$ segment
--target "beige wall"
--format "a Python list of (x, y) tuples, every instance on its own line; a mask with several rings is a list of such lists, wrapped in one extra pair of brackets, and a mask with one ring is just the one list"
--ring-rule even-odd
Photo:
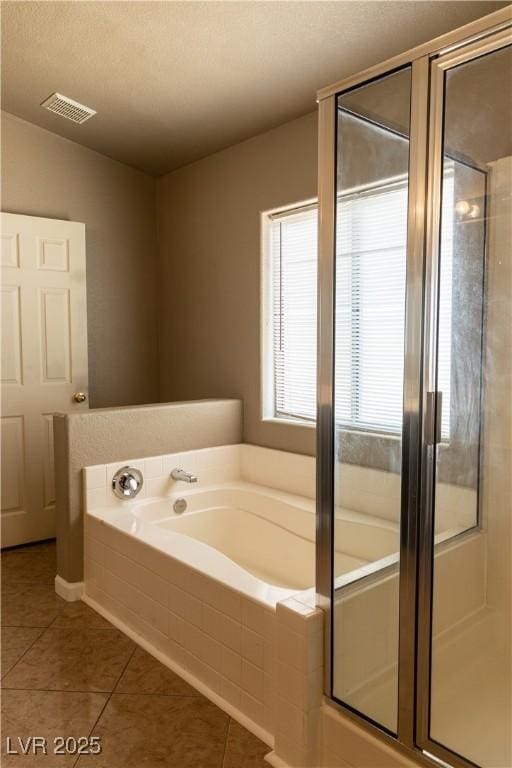
[(156, 292), (155, 179), (77, 144), (3, 112), (2, 117), (2, 211), (78, 221), (86, 223), (90, 404), (94, 407), (152, 402), (158, 401), (158, 353)]
[(163, 454), (241, 442), (242, 428), (242, 404), (237, 400), (187, 402), (125, 408), (93, 410), (79, 413), (54, 415), (57, 525), (57, 573), (68, 582), (82, 581), (83, 571), (83, 522), (82, 467), (87, 466), (159, 455)]
[[(244, 400), (244, 440), (262, 445), (313, 454), (315, 449), (315, 429), (260, 421), (260, 212), (316, 196), (317, 117), (316, 112), (187, 166), (158, 180), (4, 112), (2, 116), (3, 211), (82, 221), (86, 223), (90, 399), (91, 408), (213, 397), (236, 397)], [(159, 361), (158, 336), (162, 339)], [(160, 265), (156, 257), (158, 238)]]
[(161, 264), (161, 394), (163, 399), (170, 400), (210, 397), (238, 397), (244, 400), (244, 441), (304, 453), (315, 453), (315, 429), (264, 422), (260, 418), (260, 212), (269, 209), (315, 197), (317, 181), (317, 123), (316, 112), (168, 174), (157, 181), (157, 210), (158, 236)]

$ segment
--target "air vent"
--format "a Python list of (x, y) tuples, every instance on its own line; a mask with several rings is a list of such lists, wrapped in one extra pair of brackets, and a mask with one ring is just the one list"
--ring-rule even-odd
[(59, 93), (54, 93), (41, 103), (41, 106), (52, 112), (72, 121), (81, 124), (96, 114), (96, 111)]

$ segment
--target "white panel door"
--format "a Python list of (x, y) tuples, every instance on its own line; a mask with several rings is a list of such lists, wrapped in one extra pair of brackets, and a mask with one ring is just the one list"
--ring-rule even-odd
[[(1, 369), (1, 527), (3, 547), (51, 537), (55, 534), (55, 505), (52, 413), (88, 409), (85, 243), (85, 226), (80, 223), (1, 213), (1, 318), (2, 326)], [(86, 395), (84, 402), (77, 402), (79, 392)]]

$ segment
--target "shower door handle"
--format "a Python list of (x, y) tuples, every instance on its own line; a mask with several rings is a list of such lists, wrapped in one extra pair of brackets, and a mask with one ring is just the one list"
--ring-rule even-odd
[(425, 432), (425, 441), (428, 446), (440, 443), (441, 439), (442, 409), (442, 392), (438, 391), (428, 391), (426, 397)]

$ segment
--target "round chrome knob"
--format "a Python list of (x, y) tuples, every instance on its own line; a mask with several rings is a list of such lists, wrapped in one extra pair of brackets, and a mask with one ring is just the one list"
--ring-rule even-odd
[(77, 392), (73, 394), (73, 398), (74, 402), (78, 403), (82, 403), (86, 401), (87, 397), (86, 393), (82, 392)]
[(142, 488), (143, 484), (143, 478), (142, 474), (137, 468), (126, 466), (118, 470), (115, 474), (112, 480), (112, 489), (114, 494), (121, 499), (131, 499), (138, 495)]

